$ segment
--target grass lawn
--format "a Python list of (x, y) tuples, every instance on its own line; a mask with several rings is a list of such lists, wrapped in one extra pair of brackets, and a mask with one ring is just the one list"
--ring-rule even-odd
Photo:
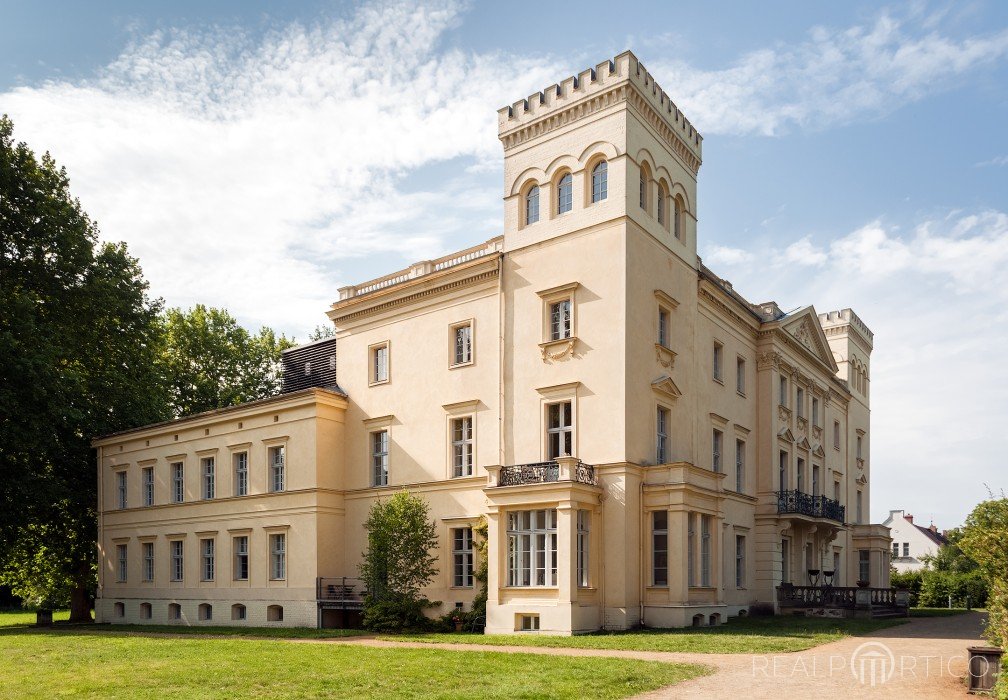
[(375, 648), (334, 644), (302, 643), (265, 639), (175, 638), (128, 635), (112, 631), (100, 634), (78, 632), (74, 627), (51, 632), (10, 626), (0, 631), (0, 698), (39, 698), (74, 696), (113, 698), (300, 698), (304, 697), (401, 698), (446, 698), (469, 697), (498, 698), (620, 698), (673, 684), (708, 672), (703, 666), (614, 659), (431, 649)]
[(727, 624), (713, 627), (586, 634), (573, 636), (529, 635), (487, 635), (442, 633), (386, 636), (391, 640), (409, 640), (445, 643), (505, 645), (521, 646), (707, 653), (780, 653), (798, 651), (853, 635), (859, 635), (903, 623), (904, 619), (884, 620), (846, 619), (842, 620), (788, 616), (731, 618)]

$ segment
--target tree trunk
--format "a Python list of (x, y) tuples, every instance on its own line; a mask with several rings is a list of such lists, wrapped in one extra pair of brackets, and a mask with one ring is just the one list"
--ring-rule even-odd
[(91, 622), (91, 602), (86, 585), (78, 578), (71, 593), (70, 618), (71, 623)]

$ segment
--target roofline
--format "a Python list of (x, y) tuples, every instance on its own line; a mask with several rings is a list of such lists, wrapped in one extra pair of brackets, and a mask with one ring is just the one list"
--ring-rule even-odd
[(233, 413), (251, 408), (255, 408), (294, 399), (308, 398), (310, 396), (316, 397), (320, 395), (347, 400), (347, 394), (341, 390), (337, 391), (318, 387), (310, 387), (300, 390), (276, 395), (252, 401), (202, 412), (107, 434), (94, 438), (91, 443), (91, 447), (97, 447), (116, 438), (121, 438), (128, 435), (164, 428), (175, 425), (181, 425), (199, 420)]

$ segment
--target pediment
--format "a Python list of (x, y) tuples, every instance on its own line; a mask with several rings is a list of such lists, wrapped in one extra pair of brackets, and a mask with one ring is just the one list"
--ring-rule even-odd
[(784, 331), (819, 360), (834, 371), (838, 369), (824, 332), (818, 320), (818, 316), (811, 305), (792, 313), (783, 326)]
[(856, 483), (859, 485), (865, 485), (867, 482), (867, 478), (863, 473), (857, 480), (856, 478)]
[(825, 458), (825, 453), (821, 445), (816, 445), (812, 453), (816, 456), (821, 458)]
[(789, 428), (785, 427), (778, 433), (778, 437), (789, 442), (794, 443), (795, 439), (793, 434)]
[(811, 445), (806, 437), (802, 437), (800, 441), (798, 442), (797, 447), (807, 450), (811, 450)]
[(683, 394), (669, 376), (663, 375), (651, 383), (652, 389), (656, 392), (672, 399), (677, 399)]

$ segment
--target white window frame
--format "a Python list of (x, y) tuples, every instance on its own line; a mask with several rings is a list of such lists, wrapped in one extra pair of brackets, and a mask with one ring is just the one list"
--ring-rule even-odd
[(459, 367), (471, 365), (474, 361), (473, 335), (474, 327), (472, 319), (450, 325), (450, 367)]
[(120, 543), (116, 545), (116, 558), (117, 562), (116, 581), (120, 583), (125, 583), (128, 579), (128, 545), (125, 543)]
[(390, 381), (390, 341), (384, 341), (379, 343), (373, 344), (368, 347), (368, 382), (369, 386), (385, 384)]
[(786, 376), (782, 375), (779, 378), (779, 396), (778, 398), (780, 406), (789, 407), (789, 391), (788, 380)]
[(735, 571), (736, 588), (742, 589), (746, 587), (746, 539), (745, 535), (736, 534)]
[(540, 188), (538, 184), (533, 183), (525, 192), (523, 199), (523, 211), (524, 226), (529, 226), (539, 222), (540, 218)]
[(669, 427), (671, 411), (663, 405), (659, 404), (656, 409), (656, 464), (666, 464), (669, 460)]
[(657, 342), (661, 347), (670, 348), (671, 311), (663, 305), (658, 306)]
[(474, 452), (475, 448), (474, 431), (475, 415), (453, 416), (449, 418), (449, 425), (451, 442), (452, 478), (458, 478), (472, 476), (474, 472)]
[(180, 582), (184, 581), (184, 541), (180, 539), (169, 540), (170, 569), (171, 582)]
[(200, 458), (201, 492), (201, 496), (203, 500), (211, 500), (215, 498), (216, 492), (216, 461), (214, 456), (206, 456)]
[(713, 549), (711, 526), (712, 516), (705, 514), (700, 514), (700, 520), (701, 530), (700, 545), (701, 587), (712, 587), (712, 547)]
[(687, 515), (687, 579), (688, 587), (696, 587), (696, 520), (697, 514), (690, 511)]
[(736, 365), (736, 390), (739, 395), (744, 396), (746, 395), (746, 360), (740, 355), (738, 355)]
[(573, 300), (569, 297), (565, 297), (548, 303), (549, 341), (555, 341), (568, 339), (573, 336)]
[(234, 453), (233, 457), (234, 473), (234, 496), (245, 496), (249, 494), (249, 466), (248, 462), (249, 454), (248, 450), (242, 450)]
[(123, 469), (115, 472), (116, 476), (117, 496), (117, 509), (126, 509), (128, 506), (128, 474), (127, 470)]
[(724, 431), (718, 428), (712, 428), (712, 471), (719, 473), (723, 473), (723, 457)]
[(142, 476), (143, 504), (146, 508), (154, 505), (155, 478), (153, 466), (142, 467), (141, 472)]
[(723, 363), (724, 347), (723, 343), (715, 340), (713, 343), (712, 354), (712, 379), (716, 382), (723, 384)]
[(736, 469), (736, 493), (745, 493), (746, 489), (745, 457), (746, 445), (746, 441), (740, 438), (736, 438), (735, 471)]
[(200, 566), (201, 581), (208, 582), (215, 581), (216, 538), (201, 538), (200, 543), (201, 568)]
[(800, 418), (805, 418), (805, 395), (804, 388), (799, 385), (796, 389), (796, 415)]
[(556, 508), (513, 511), (507, 512), (507, 535), (508, 587), (556, 587), (558, 578), (557, 513)]
[(451, 529), (452, 555), (453, 568), (452, 573), (452, 587), (457, 588), (472, 588), (474, 584), (474, 557), (473, 534), (471, 525)]
[(841, 448), (841, 428), (839, 420), (834, 420), (834, 447), (838, 452)]
[(606, 200), (608, 195), (608, 164), (606, 160), (602, 160), (592, 165), (589, 177), (591, 186), (590, 191), (590, 200), (592, 205)]
[[(545, 452), (547, 460), (552, 460), (565, 455), (573, 456), (575, 450), (574, 441), (574, 401), (570, 399), (550, 402), (545, 404), (546, 447)], [(554, 408), (556, 408), (556, 421), (553, 420), (554, 414)], [(565, 416), (564, 406), (568, 407)]]
[(141, 551), (143, 560), (142, 569), (142, 580), (149, 583), (153, 582), (156, 572), (155, 543), (151, 541), (141, 542)]
[(248, 581), (250, 570), (250, 535), (236, 535), (232, 537), (232, 547), (234, 555), (233, 567), (233, 580), (238, 581)]
[(790, 490), (790, 453), (786, 450), (778, 450), (778, 475), (779, 491), (785, 491)]
[(651, 528), (652, 532), (651, 543), (652, 554), (651, 567), (651, 585), (655, 587), (668, 587), (669, 583), (668, 538), (669, 534), (668, 511), (652, 511), (651, 518)]
[(270, 557), (270, 566), (269, 577), (271, 581), (281, 581), (286, 580), (286, 555), (287, 551), (286, 544), (286, 533), (270, 533), (268, 537)]
[(389, 454), (390, 440), (389, 430), (387, 427), (371, 431), (369, 435), (370, 461), (370, 486), (375, 487), (388, 486), (389, 466), (390, 458)]
[(172, 491), (172, 503), (181, 503), (185, 502), (185, 466), (183, 461), (170, 463), (170, 471)]
[(571, 211), (573, 207), (573, 177), (572, 173), (568, 171), (557, 180), (557, 215), (562, 215)]
[(270, 493), (280, 493), (287, 490), (286, 467), (286, 443), (271, 445), (267, 447), (267, 465), (268, 489)]
[(576, 566), (577, 584), (579, 588), (590, 588), (590, 536), (591, 514), (587, 509), (577, 509), (576, 514)]

